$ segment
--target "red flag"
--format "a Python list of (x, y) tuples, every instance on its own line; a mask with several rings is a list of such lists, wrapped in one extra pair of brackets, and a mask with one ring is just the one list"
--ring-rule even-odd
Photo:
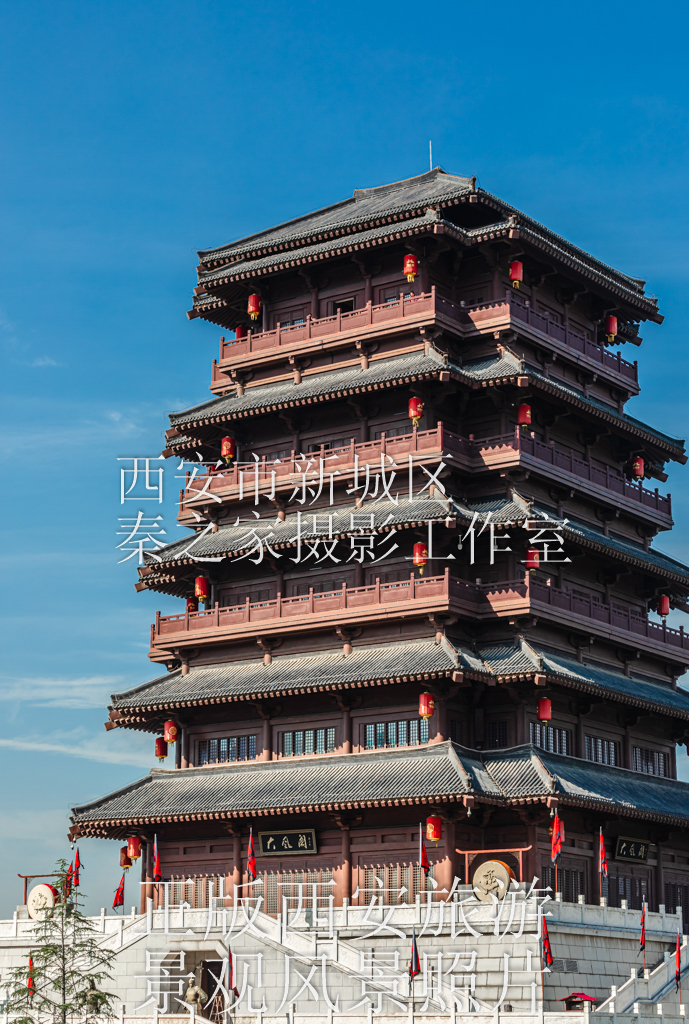
[(413, 930), (410, 965), (409, 970), (410, 979), (413, 980), (420, 972), (420, 964), (415, 933), (415, 929)]
[(30, 1000), (32, 999), (35, 993), (35, 984), (34, 980), (33, 971), (34, 966), (33, 961), (31, 957), (29, 957), (29, 962), (28, 979), (27, 986)]
[(123, 873), (121, 880), (115, 894), (112, 906), (113, 909), (124, 905), (125, 874)]
[(162, 879), (160, 860), (157, 844), (157, 834), (154, 838), (154, 853), (153, 876), (153, 881), (157, 883), (161, 881)]
[(75, 887), (78, 887), (80, 883), (80, 870), (82, 866), (82, 862), (81, 862), (78, 848), (77, 846), (76, 853), (74, 863), (74, 867), (73, 878)]
[(606, 855), (605, 844), (602, 831), (602, 827), (600, 827), (599, 838), (599, 847), (598, 870), (602, 877), (608, 877), (608, 868)]
[(678, 931), (676, 939), (675, 968), (675, 977), (676, 991), (679, 990), (681, 979), (681, 964), (680, 941), (680, 936)]
[(646, 906), (645, 902), (642, 906), (640, 925), (640, 948), (638, 952), (645, 951), (646, 939)]
[(248, 849), (247, 870), (251, 883), (255, 880), (257, 876), (255, 852), (252, 831), (250, 828), (250, 835)]
[(561, 851), (564, 841), (565, 836), (564, 831), (564, 825), (559, 818), (559, 814), (556, 809), (552, 828), (551, 841), (551, 860), (554, 864)]
[(68, 869), (64, 878), (64, 884), (63, 888), (64, 894), (65, 901), (69, 896), (71, 892), (73, 881), (74, 868), (72, 862)]
[(545, 917), (543, 914), (542, 919), (542, 932), (543, 956), (546, 966), (550, 966), (553, 962), (553, 958), (551, 946)]
[(419, 839), (420, 843), (420, 847), (419, 856), (420, 866), (423, 871), (426, 878), (428, 877), (430, 870), (430, 865), (428, 859), (424, 840), (421, 831), (421, 825), (420, 827), (420, 835)]
[(231, 950), (228, 945), (229, 971), (229, 979), (228, 988), (231, 993), (235, 995), (236, 998), (239, 998), (239, 993), (236, 986), (234, 968), (234, 962)]

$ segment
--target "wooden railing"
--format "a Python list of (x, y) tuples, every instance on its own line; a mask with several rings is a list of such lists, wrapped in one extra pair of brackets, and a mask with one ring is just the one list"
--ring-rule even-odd
[(531, 599), (558, 609), (585, 617), (597, 622), (604, 623), (629, 633), (685, 650), (689, 650), (689, 636), (682, 627), (675, 629), (649, 620), (646, 614), (634, 608), (613, 602), (606, 604), (594, 596), (585, 596), (546, 585), (542, 580), (534, 579), (530, 585)]
[(483, 321), (514, 316), (534, 329), (609, 369), (634, 382), (638, 383), (638, 366), (621, 358), (619, 352), (611, 352), (570, 327), (561, 324), (550, 315), (534, 311), (528, 303), (520, 300), (512, 289), (508, 289), (503, 298), (469, 306), (463, 303), (455, 303), (439, 294), (434, 285), (429, 292), (405, 297), (404, 291), (393, 301), (375, 305), (369, 302), (362, 309), (321, 318), (306, 317), (303, 323), (283, 327), (279, 324), (272, 330), (255, 333), (249, 331), (246, 337), (239, 339), (221, 339), (219, 363), (214, 365), (214, 379), (220, 379), (218, 367), (231, 360), (314, 339), (318, 339), (426, 314), (432, 316), (438, 313), (456, 322), (481, 328)]
[(158, 612), (151, 628), (151, 645), (162, 644), (180, 634), (205, 633), (252, 625), (260, 626), (282, 622), (286, 625), (312, 625), (316, 619), (336, 618), (346, 612), (364, 612), (373, 608), (402, 610), (416, 604), (452, 608), (473, 616), (527, 613), (534, 602), (605, 624), (630, 634), (683, 650), (689, 650), (689, 634), (649, 620), (646, 614), (634, 608), (613, 602), (606, 604), (597, 598), (559, 589), (528, 573), (521, 579), (485, 584), (472, 583), (451, 576), (448, 568), (443, 575), (421, 578), (411, 574), (407, 580), (352, 588), (344, 584), (337, 590), (319, 593), (311, 589), (307, 595), (254, 602), (248, 599), (241, 604), (224, 607), (218, 605), (208, 610), (163, 616)]
[[(302, 457), (293, 452), (283, 460), (270, 462), (264, 457), (254, 462), (237, 463), (225, 469), (197, 475), (186, 474), (185, 488), (180, 491), (180, 509), (207, 496), (236, 491), (238, 496), (247, 497), (256, 492), (264, 494), (275, 486), (298, 484), (305, 473), (308, 485), (318, 482), (322, 460), (324, 481), (333, 473), (353, 472), (356, 457), (360, 465), (381, 462), (381, 456), (403, 461), (394, 464), (403, 469), (409, 456), (420, 460), (424, 456), (445, 457), (450, 465), (468, 469), (499, 465), (503, 455), (513, 458), (520, 452), (611, 492), (671, 517), (671, 497), (645, 487), (639, 482), (631, 481), (620, 471), (598, 460), (582, 458), (581, 454), (563, 445), (546, 444), (527, 432), (517, 429), (507, 434), (478, 439), (461, 437), (439, 423), (435, 429), (424, 431), (411, 430), (408, 434), (362, 442), (351, 439), (334, 448), (321, 447)], [(386, 463), (386, 469), (393, 468), (391, 463)]]

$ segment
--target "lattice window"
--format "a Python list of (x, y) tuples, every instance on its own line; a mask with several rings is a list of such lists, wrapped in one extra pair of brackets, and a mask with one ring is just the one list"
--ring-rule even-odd
[[(360, 891), (358, 899), (360, 905), (369, 904), (373, 896), (378, 897), (378, 902), (383, 899), (385, 905), (413, 904), (418, 893), (423, 893), (433, 888), (418, 864), (397, 864), (366, 866), (362, 871), (364, 892)], [(435, 865), (431, 864), (429, 878), (434, 878)]]
[(282, 912), (282, 898), (287, 898), (289, 909), (293, 915), (298, 904), (299, 886), (302, 885), (303, 906), (308, 909), (312, 907), (313, 885), (319, 885), (317, 895), (319, 909), (327, 908), (333, 886), (326, 884), (332, 881), (332, 869), (325, 868), (305, 871), (297, 870), (282, 871), (278, 870), (268, 871), (263, 874), (264, 886), (258, 888), (257, 892), (263, 891), (265, 912), (272, 915)]
[(571, 753), (571, 735), (569, 731), (564, 729), (547, 726), (543, 726), (539, 723), (530, 722), (530, 739), (531, 743), (540, 748), (549, 752), (567, 755)]
[(256, 759), (257, 753), (257, 735), (248, 735), (247, 736), (231, 737), (198, 741), (198, 757), (197, 762), (199, 766), (208, 764), (250, 760)]
[(371, 749), (426, 744), (429, 740), (429, 725), (427, 720), (415, 718), (417, 719), (388, 722), (368, 723), (365, 727), (365, 749)]
[(643, 748), (635, 747), (633, 750), (633, 769), (638, 772), (661, 777), (667, 777), (668, 773), (667, 768), (667, 756), (664, 752)]
[(508, 743), (507, 738), (507, 721), (497, 721), (487, 723), (487, 735), (488, 749), (494, 749), (507, 747)]
[(687, 884), (666, 882), (664, 888), (664, 900), (667, 911), (671, 913), (675, 912), (681, 907), (683, 919), (683, 934), (689, 933), (689, 885)]
[(607, 879), (602, 878), (602, 894), (606, 897), (609, 906), (620, 907), (623, 899), (627, 901), (627, 906), (633, 909), (640, 910), (644, 902), (648, 903), (648, 882), (647, 878), (611, 874)]
[[(213, 883), (212, 894), (214, 898), (225, 894), (225, 877), (221, 875), (187, 875), (183, 876), (173, 876), (169, 879), (164, 879), (171, 883), (169, 889), (169, 901), (171, 905), (179, 905), (185, 901), (192, 909), (207, 908), (209, 901), (210, 883)], [(163, 902), (162, 886), (158, 898), (158, 902), (161, 906)]]
[(602, 764), (614, 766), (619, 766), (620, 762), (619, 751), (619, 744), (613, 741), (591, 736), (585, 736), (585, 756), (587, 760)]
[(287, 757), (329, 753), (335, 751), (336, 737), (335, 727), (324, 728), (309, 730), (300, 730), (282, 733), (282, 756)]
[[(557, 874), (557, 890), (561, 893), (563, 902), (577, 903), (580, 895), (585, 896), (585, 874), (583, 870), (563, 868), (558, 867)], [(546, 889), (549, 885), (553, 892), (552, 898), (554, 898), (555, 888), (555, 868), (551, 865), (543, 865), (541, 875), (541, 885)]]

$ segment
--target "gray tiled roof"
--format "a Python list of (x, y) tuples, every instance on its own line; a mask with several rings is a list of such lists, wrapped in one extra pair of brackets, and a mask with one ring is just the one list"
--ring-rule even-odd
[[(251, 259), (247, 258), (241, 259), (214, 270), (199, 275), (199, 284), (211, 286), (218, 282), (223, 283), (244, 274), (257, 274), (270, 268), (282, 265), (292, 260), (307, 261), (318, 255), (332, 253), (355, 246), (361, 246), (399, 231), (400, 224), (387, 224), (380, 227), (349, 234), (313, 244), (299, 247), (288, 252), (283, 251)], [(437, 221), (437, 214), (432, 210), (424, 213), (420, 216), (411, 218), (404, 222), (404, 231), (409, 232), (415, 229), (426, 229)]]
[[(245, 259), (253, 254), (264, 255), (278, 263), (285, 262), (285, 253), (296, 248), (311, 248), (320, 253), (325, 245), (333, 244), (336, 249), (350, 241), (353, 234), (379, 230), (385, 233), (391, 230), (383, 224), (386, 219), (406, 231), (410, 218), (423, 216), (427, 210), (451, 232), (470, 238), (491, 231), (504, 230), (506, 226), (517, 229), (531, 244), (589, 277), (594, 275), (657, 318), (657, 300), (644, 295), (644, 282), (626, 275), (603, 263), (497, 197), (479, 188), (479, 198), (494, 208), (496, 219), (493, 224), (469, 229), (461, 228), (449, 220), (443, 220), (441, 211), (471, 191), (471, 179), (446, 173), (439, 167), (416, 177), (372, 188), (356, 190), (351, 198), (231, 243), (198, 252), (202, 264), (224, 259), (231, 261)], [(282, 259), (271, 254), (275, 249), (282, 250)]]
[[(301, 513), (301, 528), (298, 522), (298, 512), (289, 513), (283, 522), (273, 517), (266, 519), (248, 519), (234, 524), (220, 525), (216, 533), (208, 532), (185, 537), (151, 553), (145, 553), (146, 564), (153, 566), (178, 561), (186, 561), (196, 557), (221, 557), (238, 555), (254, 549), (257, 537), (274, 549), (296, 545), (300, 533), (302, 538), (347, 536), (369, 526), (373, 514), (374, 529), (381, 530), (417, 523), (423, 524), (431, 520), (445, 520), (449, 514), (447, 501), (433, 498), (425, 498), (412, 501), (402, 499), (396, 504), (389, 500), (375, 500), (358, 509), (354, 504)], [(318, 531), (313, 531), (313, 516), (317, 513)], [(356, 515), (354, 531), (351, 525), (351, 515)]]
[(364, 390), (373, 385), (396, 381), (435, 375), (445, 368), (444, 360), (432, 349), (427, 356), (420, 352), (371, 361), (367, 370), (362, 370), (360, 366), (348, 367), (303, 376), (301, 384), (285, 381), (247, 388), (243, 396), (238, 396), (235, 391), (225, 397), (219, 397), (181, 412), (170, 414), (169, 419), (173, 426), (200, 422), (218, 417), (228, 419), (253, 411), (268, 410), (278, 406), (287, 407), (315, 397), (329, 395), (335, 392), (354, 393), (356, 389)]
[(225, 765), (184, 770), (152, 770), (146, 778), (98, 800), (73, 809), (72, 821), (81, 824), (186, 816), (212, 815), (252, 817), (271, 812), (291, 812), (301, 807), (332, 808), (378, 802), (413, 802), (418, 796), (442, 802), (469, 794), (497, 805), (556, 796), (564, 803), (686, 825), (689, 821), (689, 784), (552, 754), (528, 745), (505, 750), (477, 752), (447, 742), (423, 747), (356, 754)]
[(142, 709), (168, 704), (178, 705), (210, 698), (230, 700), (241, 695), (266, 695), (313, 689), (343, 687), (349, 684), (390, 679), (412, 678), (418, 675), (444, 675), (458, 668), (483, 676), (492, 674), (472, 652), (444, 641), (423, 640), (355, 647), (351, 654), (345, 657), (340, 649), (280, 657), (275, 655), (271, 664), (265, 665), (261, 659), (208, 666), (190, 667), (187, 676), (177, 670), (121, 694), (112, 694), (112, 707), (122, 711), (128, 708)]
[(556, 681), (577, 689), (652, 710), (689, 720), (689, 693), (681, 689), (673, 690), (670, 684), (665, 685), (649, 680), (626, 676), (606, 666), (576, 661), (559, 652), (517, 638), (514, 644), (492, 644), (479, 646), (478, 653), (484, 665), (496, 676), (501, 678), (522, 674), (545, 673), (549, 681)]
[(469, 178), (447, 174), (436, 167), (433, 171), (408, 179), (372, 188), (356, 190), (351, 198), (302, 216), (274, 227), (216, 248), (198, 251), (201, 260), (236, 257), (241, 254), (253, 252), (273, 245), (293, 242), (341, 228), (354, 228), (358, 225), (374, 222), (378, 219), (417, 210), (421, 211), (443, 200), (447, 201), (470, 191), (471, 182)]
[(560, 396), (567, 401), (574, 401), (578, 404), (604, 415), (610, 420), (624, 427), (630, 427), (648, 436), (649, 440), (658, 441), (680, 453), (684, 452), (684, 441), (666, 434), (627, 414), (619, 414), (616, 408), (586, 395), (572, 387), (552, 378), (548, 378), (507, 352), (501, 356), (495, 356), (469, 361), (460, 366), (450, 363), (452, 373), (470, 380), (496, 380), (508, 377), (525, 376), (539, 386)]

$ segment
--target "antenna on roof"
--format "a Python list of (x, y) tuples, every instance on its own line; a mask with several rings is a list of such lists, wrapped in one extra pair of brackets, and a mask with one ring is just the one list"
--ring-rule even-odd
[(428, 168), (432, 171), (433, 167), (432, 152), (432, 143), (429, 139), (429, 161), (430, 167)]

